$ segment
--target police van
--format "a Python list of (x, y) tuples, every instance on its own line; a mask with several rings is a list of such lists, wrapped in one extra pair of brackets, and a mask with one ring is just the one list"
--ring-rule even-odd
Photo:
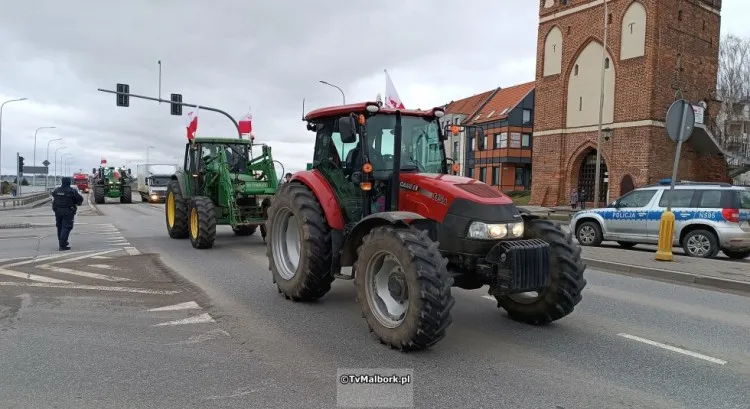
[(714, 258), (720, 250), (727, 256), (734, 259), (743, 259), (750, 256), (750, 188), (721, 183), (709, 183), (680, 181), (675, 183), (674, 191), (669, 194), (671, 180), (665, 179), (654, 185), (636, 189), (622, 196), (604, 208), (588, 209), (577, 212), (571, 219), (570, 229), (582, 246), (598, 246), (604, 241), (614, 241), (624, 248), (631, 248), (638, 244), (658, 244), (660, 218), (667, 207), (670, 196), (672, 200), (672, 210), (675, 216), (673, 246), (682, 247), (688, 256), (707, 258)]

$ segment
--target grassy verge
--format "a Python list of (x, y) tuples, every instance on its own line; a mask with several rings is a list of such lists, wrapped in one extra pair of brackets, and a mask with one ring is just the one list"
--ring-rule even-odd
[(519, 205), (528, 205), (530, 199), (531, 193), (530, 191), (510, 191), (505, 193), (513, 200), (514, 204)]

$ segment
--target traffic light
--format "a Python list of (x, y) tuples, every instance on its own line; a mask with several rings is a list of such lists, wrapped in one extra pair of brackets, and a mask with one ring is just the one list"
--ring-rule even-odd
[(18, 171), (19, 173), (23, 173), (24, 167), (24, 158), (20, 156), (19, 155), (18, 162)]
[(171, 94), (171, 101), (173, 102), (171, 105), (171, 115), (181, 116), (182, 114), (182, 105), (179, 103), (182, 103), (182, 95), (180, 94)]
[(119, 93), (129, 94), (129, 84), (122, 84), (118, 83), (116, 87), (118, 94), (116, 96), (116, 105), (122, 107), (129, 107), (129, 95), (123, 95)]

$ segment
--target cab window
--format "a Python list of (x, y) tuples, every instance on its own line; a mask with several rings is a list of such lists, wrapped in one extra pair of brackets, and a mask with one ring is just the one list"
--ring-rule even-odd
[(637, 190), (629, 193), (619, 198), (616, 203), (618, 207), (643, 207), (647, 206), (655, 194), (657, 190)]
[(359, 139), (358, 134), (355, 142), (349, 143), (343, 143), (340, 132), (333, 132), (331, 138), (336, 149), (342, 161), (345, 161), (349, 152), (356, 147)]
[(669, 204), (669, 198), (672, 197), (671, 207), (690, 207), (693, 199), (693, 195), (697, 192), (694, 190), (679, 189), (681, 190), (668, 191), (670, 190), (665, 190), (660, 200), (659, 205), (661, 207), (667, 207)]
[(750, 209), (750, 190), (743, 190), (745, 191), (740, 191), (740, 206), (738, 206), (742, 209)]

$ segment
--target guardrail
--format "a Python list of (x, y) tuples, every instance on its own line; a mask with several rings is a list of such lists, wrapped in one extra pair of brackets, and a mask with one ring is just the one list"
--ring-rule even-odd
[(51, 198), (49, 192), (36, 192), (27, 195), (23, 195), (19, 197), (14, 197), (0, 198), (0, 209), (11, 209), (40, 201), (46, 198)]

